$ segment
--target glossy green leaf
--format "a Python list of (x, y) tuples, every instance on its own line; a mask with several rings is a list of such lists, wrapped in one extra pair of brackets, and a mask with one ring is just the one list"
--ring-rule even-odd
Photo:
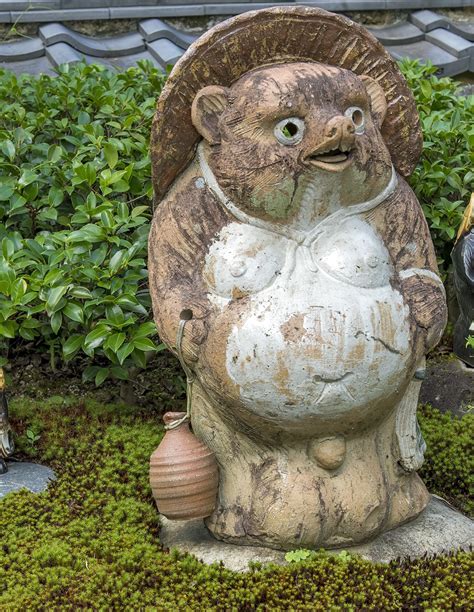
[(62, 311), (65, 316), (72, 320), (80, 323), (84, 323), (84, 314), (83, 309), (80, 305), (73, 302), (68, 302)]
[(108, 166), (112, 169), (116, 166), (118, 159), (118, 154), (116, 146), (112, 143), (108, 142), (104, 144), (104, 157), (107, 162)]
[(46, 310), (50, 313), (54, 312), (60, 301), (67, 291), (68, 287), (63, 285), (61, 285), (56, 287), (52, 287), (49, 291), (48, 297), (46, 301)]
[(124, 342), (126, 338), (125, 333), (120, 332), (108, 335), (103, 347), (111, 349), (114, 353), (118, 353), (117, 352)]
[(134, 348), (147, 352), (148, 351), (156, 351), (156, 346), (154, 342), (148, 338), (136, 338), (133, 340), (133, 344)]
[(99, 325), (91, 331), (86, 337), (84, 341), (84, 348), (91, 350), (93, 350), (102, 345), (105, 340), (109, 334), (109, 328), (103, 325)]
[(110, 373), (110, 369), (108, 368), (103, 367), (98, 370), (96, 375), (95, 378), (95, 386), (99, 386), (109, 377)]
[(53, 314), (50, 320), (51, 329), (52, 329), (55, 334), (57, 334), (61, 326), (63, 318), (62, 313), (59, 311)]
[(125, 360), (133, 351), (135, 347), (134, 347), (133, 343), (124, 343), (117, 352), (117, 357), (121, 366), (123, 364)]
[(15, 157), (16, 151), (15, 145), (13, 143), (10, 139), (5, 139), (7, 140), (3, 140), (0, 144), (0, 150), (7, 156), (10, 161), (13, 161)]
[(63, 355), (67, 359), (72, 358), (79, 350), (82, 346), (83, 341), (85, 336), (78, 334), (74, 334), (65, 340), (62, 346)]

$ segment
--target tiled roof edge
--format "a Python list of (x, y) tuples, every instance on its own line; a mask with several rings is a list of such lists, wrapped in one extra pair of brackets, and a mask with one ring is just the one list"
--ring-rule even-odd
[[(140, 59), (147, 59), (163, 69), (177, 61), (196, 37), (178, 30), (157, 19), (139, 21), (138, 31), (107, 38), (98, 38), (85, 36), (72, 30), (60, 23), (51, 23), (39, 26), (39, 37), (0, 44), (0, 67), (10, 68), (18, 72), (36, 73), (50, 70), (62, 63), (79, 61), (84, 57), (88, 63), (99, 62), (116, 66), (130, 66)], [(439, 75), (450, 76), (474, 69), (474, 45), (472, 41), (473, 27), (470, 23), (460, 26), (431, 11), (419, 11), (412, 14), (409, 21), (382, 28), (368, 28), (397, 60), (403, 57), (417, 58), (423, 61), (430, 61), (437, 66)]]
[(460, 8), (472, 6), (472, 0), (330, 0), (308, 1), (282, 0), (270, 3), (253, 1), (243, 2), (228, 1), (195, 3), (194, 1), (178, 0), (174, 6), (169, 0), (166, 4), (155, 5), (155, 0), (139, 0), (138, 4), (125, 0), (68, 0), (68, 8), (63, 8), (64, 0), (45, 0), (11, 1), (0, 2), (0, 23), (18, 23), (86, 20), (101, 20), (127, 18), (143, 19), (147, 18), (180, 17), (206, 15), (230, 15), (260, 8), (266, 8), (280, 4), (299, 4), (324, 8), (336, 12), (367, 10), (390, 10), (399, 9), (414, 10), (436, 8)]

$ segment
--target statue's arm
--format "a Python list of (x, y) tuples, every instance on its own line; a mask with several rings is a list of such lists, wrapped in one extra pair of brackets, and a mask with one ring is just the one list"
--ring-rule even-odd
[(210, 243), (226, 221), (221, 209), (209, 198), (209, 193), (193, 188), (194, 181), (183, 177), (184, 186), (177, 192), (164, 199), (158, 206), (153, 218), (149, 239), (149, 285), (154, 307), (154, 317), (160, 337), (175, 353), (177, 333), (182, 310), (192, 310), (192, 319), (186, 324), (182, 346), (183, 354), (186, 361), (193, 362), (198, 359), (201, 345), (205, 342), (210, 319), (213, 315), (213, 307), (208, 298), (208, 290), (204, 283), (202, 272)]
[(430, 350), (439, 342), (446, 324), (447, 312), (444, 286), (439, 276), (435, 253), (427, 223), (420, 205), (414, 193), (403, 179), (399, 178), (398, 188), (392, 196), (378, 208), (374, 220), (384, 238), (396, 271), (401, 291), (410, 308), (413, 319), (423, 337), (426, 350)]

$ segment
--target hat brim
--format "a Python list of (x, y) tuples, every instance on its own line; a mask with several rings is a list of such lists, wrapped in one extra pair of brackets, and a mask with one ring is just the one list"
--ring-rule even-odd
[(216, 25), (191, 45), (172, 70), (158, 101), (151, 134), (151, 153), (155, 195), (160, 200), (176, 177), (193, 158), (196, 144), (201, 138), (191, 121), (191, 106), (197, 91), (208, 85), (229, 86), (250, 70), (267, 65), (295, 62), (319, 62), (347, 69), (357, 74), (370, 76), (380, 84), (385, 93), (388, 109), (381, 131), (395, 167), (402, 176), (410, 176), (417, 162), (422, 148), (422, 135), (414, 98), (396, 63), (378, 40), (364, 28), (345, 17), (316, 8), (297, 6), (293, 7), (279, 7), (247, 12)]

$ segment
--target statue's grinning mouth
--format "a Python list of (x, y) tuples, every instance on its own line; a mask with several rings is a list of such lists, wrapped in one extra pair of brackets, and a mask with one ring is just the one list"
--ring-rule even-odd
[(347, 160), (349, 156), (349, 152), (344, 152), (339, 149), (335, 149), (326, 153), (309, 155), (309, 159), (312, 161), (322, 161), (328, 163), (338, 163)]
[(329, 170), (343, 170), (351, 164), (353, 156), (351, 150), (343, 150), (338, 147), (333, 149), (315, 152), (307, 156), (304, 161), (311, 166)]

